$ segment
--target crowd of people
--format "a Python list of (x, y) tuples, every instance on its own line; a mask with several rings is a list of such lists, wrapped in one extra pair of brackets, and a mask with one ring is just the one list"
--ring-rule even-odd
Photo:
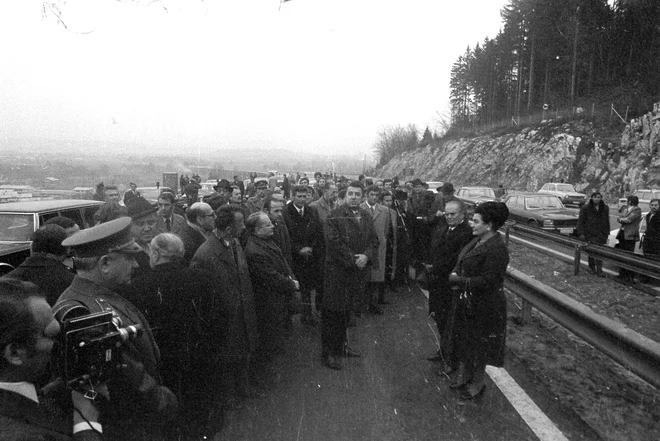
[[(419, 179), (400, 184), (396, 179), (354, 180), (317, 173), (313, 186), (305, 176), (289, 177), (280, 186), (277, 179), (252, 179), (246, 187), (239, 181), (218, 180), (214, 193), (201, 198), (184, 191), (186, 202), (181, 208), (179, 196), (163, 188), (155, 205), (143, 198), (133, 182), (121, 201), (116, 187), (105, 186), (105, 202), (95, 217), (98, 225), (80, 231), (71, 219), (54, 218), (34, 233), (31, 258), (0, 281), (0, 315), (20, 308), (26, 334), (38, 334), (38, 340), (9, 328), (9, 317), (0, 316), (0, 339), (5, 355), (0, 373), (0, 394), (17, 394), (21, 405), (39, 414), (41, 400), (33, 393), (49, 382), (46, 362), (51, 352), (39, 339), (55, 340), (60, 327), (44, 304), (59, 312), (74, 305), (92, 313), (110, 311), (123, 326), (138, 325), (145, 330), (135, 339), (124, 344), (121, 373), (101, 385), (90, 385), (106, 399), (81, 402), (79, 390), (66, 400), (76, 406), (63, 406), (74, 424), (50, 421), (39, 426), (45, 433), (59, 433), (57, 439), (104, 437), (111, 440), (198, 439), (220, 430), (224, 412), (240, 404), (245, 397), (262, 396), (268, 384), (273, 361), (286, 350), (288, 337), (296, 325), (307, 333), (320, 326), (319, 358), (325, 367), (340, 371), (345, 357), (360, 357), (360, 350), (348, 346), (347, 331), (364, 314), (382, 315), (392, 292), (409, 283), (411, 267), (429, 274), (429, 309), (440, 334), (440, 348), (428, 359), (443, 362), (441, 369), (466, 401), (483, 393), (485, 365), (503, 365), (507, 305), (501, 288), (509, 256), (498, 231), (509, 214), (504, 203), (488, 202), (477, 207), (472, 220), (468, 220), (464, 204), (453, 196), (454, 188), (447, 182), (434, 193)], [(39, 369), (29, 369), (5, 354), (19, 347), (25, 359), (40, 358)], [(27, 382), (28, 388), (13, 389), (11, 382)], [(0, 418), (16, 417), (3, 407)], [(73, 271), (64, 263), (73, 258)]]

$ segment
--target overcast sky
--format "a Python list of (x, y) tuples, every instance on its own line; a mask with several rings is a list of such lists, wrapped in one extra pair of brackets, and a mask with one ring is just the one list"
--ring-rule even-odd
[(496, 35), (502, 25), (499, 13), (506, 0), (292, 0), (281, 5), (278, 0), (164, 0), (160, 3), (107, 0), (68, 0), (61, 10), (67, 31), (51, 13), (43, 20), (40, 0), (12, 0), (3, 4), (0, 16), (0, 137), (13, 138), (32, 136), (66, 139), (156, 144), (168, 150), (197, 150), (198, 146), (284, 148), (300, 151), (370, 152), (381, 126), (414, 123), (422, 131), (427, 124), (433, 127), (438, 113), (447, 111), (451, 65), (467, 46)]

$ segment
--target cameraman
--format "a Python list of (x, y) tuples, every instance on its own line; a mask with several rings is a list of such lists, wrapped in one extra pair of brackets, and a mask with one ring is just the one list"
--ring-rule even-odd
[(2, 353), (0, 360), (0, 440), (7, 441), (40, 439), (59, 440), (103, 440), (101, 426), (98, 422), (98, 412), (90, 400), (84, 398), (81, 393), (73, 392), (73, 404), (76, 410), (72, 413), (64, 409), (71, 406), (57, 406), (40, 396), (34, 382), (46, 374), (55, 338), (61, 330), (59, 324), (55, 319), (43, 293), (34, 284), (13, 279), (1, 279), (0, 284), (0, 349)]
[(131, 236), (131, 218), (123, 217), (81, 231), (64, 240), (62, 245), (71, 248), (74, 255), (77, 274), (70, 287), (60, 297), (56, 309), (64, 302), (81, 304), (92, 313), (111, 310), (115, 316), (121, 320), (121, 326), (141, 325), (144, 330), (135, 340), (124, 343), (123, 360), (125, 367), (122, 374), (108, 380), (109, 401), (104, 409), (104, 426), (106, 439), (117, 440), (159, 440), (163, 425), (176, 417), (178, 404), (175, 395), (161, 383), (158, 369), (160, 354), (146, 318), (135, 306), (115, 292), (122, 285), (130, 283), (132, 270), (138, 266), (134, 256), (143, 251)]

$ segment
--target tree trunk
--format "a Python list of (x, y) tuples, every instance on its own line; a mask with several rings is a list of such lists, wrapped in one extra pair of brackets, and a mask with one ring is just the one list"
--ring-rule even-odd
[(575, 93), (576, 85), (576, 72), (577, 54), (578, 34), (579, 22), (578, 18), (579, 6), (576, 10), (575, 21), (575, 27), (573, 47), (573, 57), (572, 64), (571, 83), (570, 88), (571, 106), (575, 105), (574, 104)]
[(535, 44), (535, 40), (536, 39), (532, 38), (531, 45), (530, 63), (529, 72), (528, 97), (527, 109), (528, 115), (531, 114), (533, 101), (534, 82), (534, 78)]

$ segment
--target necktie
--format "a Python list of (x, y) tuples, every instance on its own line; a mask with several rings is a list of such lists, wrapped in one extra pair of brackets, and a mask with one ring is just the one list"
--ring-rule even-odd
[(166, 218), (166, 228), (169, 233), (171, 230), (171, 222), (169, 218)]

